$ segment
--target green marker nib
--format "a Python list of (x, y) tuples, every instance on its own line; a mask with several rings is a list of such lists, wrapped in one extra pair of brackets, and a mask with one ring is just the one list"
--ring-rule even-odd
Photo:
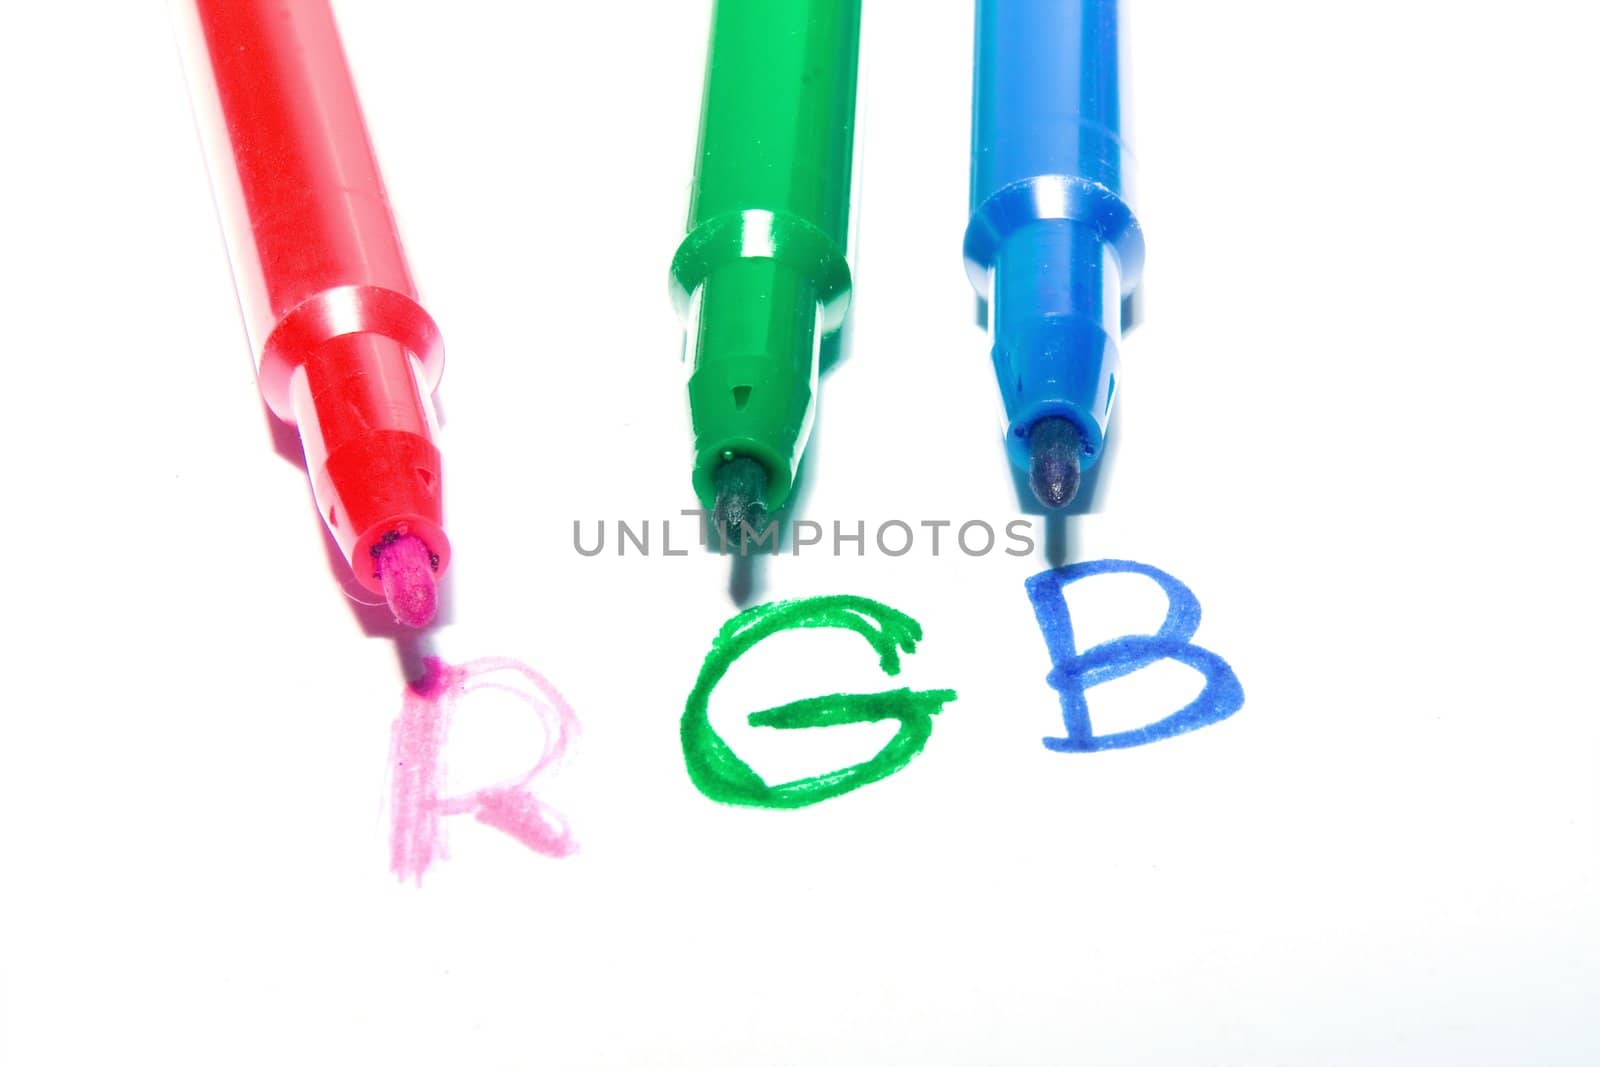
[(760, 535), (766, 523), (765, 500), (769, 478), (760, 463), (743, 456), (724, 462), (718, 469), (715, 477), (716, 493), (713, 520), (724, 547), (741, 545), (745, 525)]

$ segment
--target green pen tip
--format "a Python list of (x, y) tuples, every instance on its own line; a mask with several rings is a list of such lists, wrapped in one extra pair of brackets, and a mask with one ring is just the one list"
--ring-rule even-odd
[(737, 457), (722, 464), (715, 473), (716, 497), (713, 520), (722, 537), (722, 545), (739, 544), (744, 523), (759, 533), (765, 524), (765, 498), (768, 486), (768, 475), (760, 463), (747, 457)]

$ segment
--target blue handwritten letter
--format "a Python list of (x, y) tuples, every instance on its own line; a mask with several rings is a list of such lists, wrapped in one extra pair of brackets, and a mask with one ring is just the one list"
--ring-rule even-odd
[[(1043, 745), (1054, 751), (1088, 752), (1146, 744), (1209, 725), (1230, 716), (1243, 705), (1243, 690), (1232, 669), (1215, 653), (1190, 643), (1202, 617), (1200, 605), (1193, 593), (1174, 577), (1156, 568), (1131, 561), (1103, 560), (1065, 566), (1030, 577), (1025, 585), (1053, 665), (1046, 682), (1059, 693), (1066, 736), (1043, 738)], [(1094, 575), (1125, 573), (1146, 576), (1164, 591), (1168, 605), (1167, 615), (1155, 635), (1126, 635), (1079, 652), (1076, 648), (1071, 618), (1063, 592), (1066, 585)], [(1097, 736), (1091, 726), (1086, 695), (1088, 689), (1131, 674), (1166, 658), (1194, 668), (1206, 680), (1203, 689), (1189, 704), (1166, 717), (1137, 729)]]

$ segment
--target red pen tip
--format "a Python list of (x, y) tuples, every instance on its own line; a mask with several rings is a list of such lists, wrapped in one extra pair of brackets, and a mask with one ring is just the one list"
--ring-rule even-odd
[(437, 609), (437, 585), (434, 572), (435, 558), (425, 543), (416, 535), (400, 535), (382, 544), (375, 553), (377, 571), (386, 600), (397, 621), (412, 628), (422, 628), (432, 621)]

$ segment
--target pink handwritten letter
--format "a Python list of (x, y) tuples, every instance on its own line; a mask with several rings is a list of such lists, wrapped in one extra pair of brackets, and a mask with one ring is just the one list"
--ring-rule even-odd
[[(440, 816), (472, 813), (479, 822), (503, 831), (534, 851), (558, 858), (572, 854), (577, 848), (564, 818), (533, 795), (527, 787), (535, 777), (561, 759), (577, 726), (573, 712), (559, 692), (543, 676), (514, 660), (488, 657), (457, 667), (432, 657), (425, 660), (425, 675), (407, 688), (402, 712), (392, 728), (393, 766), (391, 868), (400, 879), (413, 878), (419, 886), (432, 861), (445, 855)], [(441, 755), (455, 709), (465, 696), (478, 689), (497, 689), (520, 697), (541, 720), (546, 738), (544, 750), (530, 770), (513, 780), (461, 795), (441, 796), (443, 769)]]

